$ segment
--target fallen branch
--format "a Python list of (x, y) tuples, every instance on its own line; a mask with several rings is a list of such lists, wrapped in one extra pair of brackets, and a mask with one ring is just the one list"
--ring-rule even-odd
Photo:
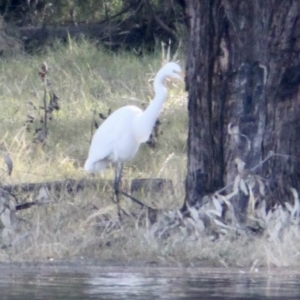
[[(74, 195), (80, 191), (89, 188), (93, 188), (112, 189), (114, 184), (114, 180), (93, 180), (81, 179), (79, 180), (71, 179), (60, 181), (47, 182), (31, 183), (27, 183), (12, 185), (5, 185), (0, 188), (0, 193), (2, 193), (4, 197), (8, 195), (12, 196), (17, 200), (16, 194), (25, 193), (36, 192), (43, 188), (50, 191), (59, 192), (65, 191), (66, 193)], [(173, 193), (173, 183), (171, 180), (160, 178), (156, 178), (150, 179), (133, 179), (130, 183), (130, 192), (133, 193), (138, 191), (142, 191), (146, 193), (162, 193), (167, 190)], [(28, 202), (18, 203), (16, 206), (16, 210), (20, 210), (29, 208), (35, 205), (39, 204), (39, 202), (31, 201), (33, 202)], [(133, 202), (135, 202), (141, 206), (148, 207), (138, 200)], [(126, 192), (122, 192), (124, 195), (129, 196)]]

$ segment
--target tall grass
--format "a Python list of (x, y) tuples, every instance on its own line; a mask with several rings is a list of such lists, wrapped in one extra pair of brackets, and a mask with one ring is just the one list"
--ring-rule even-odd
[[(0, 133), (2, 145), (11, 157), (14, 163), (14, 171), (9, 181), (36, 181), (87, 176), (81, 168), (86, 158), (91, 138), (94, 111), (106, 114), (109, 109), (114, 110), (122, 105), (132, 104), (142, 107), (146, 107), (153, 96), (152, 81), (156, 71), (160, 68), (162, 63), (159, 55), (145, 56), (140, 58), (130, 53), (113, 54), (84, 41), (79, 44), (70, 41), (68, 46), (57, 45), (55, 49), (49, 49), (46, 53), (34, 56), (20, 55), (0, 60), (0, 76), (2, 109), (0, 113), (1, 123)], [(183, 89), (183, 83), (170, 84), (169, 92), (170, 96), (161, 117), (162, 123), (161, 129), (164, 133), (158, 140), (159, 146), (155, 149), (144, 146), (134, 161), (128, 165), (130, 174), (135, 177), (143, 177), (168, 176), (171, 172), (181, 174), (178, 179), (182, 180), (184, 174), (183, 170), (185, 155), (185, 147), (187, 120), (185, 105), (186, 99)], [(26, 115), (31, 113), (30, 100), (39, 108), (43, 94), (43, 88), (38, 72), (44, 60), (49, 65), (51, 86), (60, 98), (60, 111), (54, 114), (54, 119), (49, 126), (49, 136), (47, 145), (42, 151), (32, 144), (32, 135), (26, 132), (24, 126)], [(168, 160), (166, 169), (165, 163), (170, 154), (174, 154), (172, 159)], [(107, 171), (107, 176), (112, 175)]]
[[(106, 114), (109, 109), (113, 110), (124, 105), (131, 104), (145, 108), (154, 96), (152, 85), (155, 74), (163, 64), (160, 51), (148, 56), (139, 57), (132, 53), (126, 52), (114, 54), (85, 41), (77, 43), (70, 40), (67, 46), (58, 45), (39, 54), (31, 56), (21, 53), (0, 59), (0, 78), (2, 110), (0, 112), (1, 125), (0, 130), (0, 141), (3, 154), (8, 154), (13, 162), (13, 171), (11, 177), (7, 175), (5, 162), (1, 160), (1, 184), (12, 184), (28, 182), (39, 182), (59, 180), (67, 178), (89, 178), (83, 169), (93, 131), (94, 112)], [(49, 257), (69, 258), (79, 253), (95, 252), (94, 244), (99, 251), (99, 243), (105, 245), (106, 230), (112, 231), (110, 221), (116, 221), (117, 214), (115, 205), (111, 202), (110, 193), (95, 190), (82, 192), (74, 197), (64, 194), (52, 198), (55, 204), (34, 208), (16, 214), (26, 221), (19, 221), (17, 230), (27, 246), (25, 252), (19, 243), (6, 251), (16, 260), (34, 260)], [(161, 208), (181, 205), (183, 198), (183, 182), (185, 175), (185, 148), (187, 128), (186, 96), (183, 83), (175, 82), (168, 82), (169, 96), (160, 118), (162, 124), (160, 128), (161, 134), (158, 138), (155, 149), (143, 144), (136, 158), (127, 164), (124, 175), (125, 179), (162, 177), (172, 179), (175, 187), (175, 196), (162, 198), (143, 199)], [(53, 119), (49, 124), (49, 133), (45, 147), (33, 143), (33, 133), (26, 130), (25, 123), (28, 115), (34, 115), (33, 106), (27, 103), (32, 102), (37, 108), (41, 106), (44, 92), (43, 83), (38, 73), (44, 60), (49, 67), (50, 88), (60, 97), (60, 110), (53, 113)], [(111, 179), (114, 173), (109, 169), (104, 175), (104, 179)], [(123, 206), (131, 207), (132, 203), (125, 199)], [(101, 230), (97, 231), (98, 221), (109, 225), (100, 226)], [(124, 226), (115, 231), (124, 233)], [(34, 200), (37, 194), (26, 196)], [(0, 256), (0, 260), (7, 256), (3, 252)], [(21, 235), (29, 230), (30, 235)], [(22, 194), (17, 196), (24, 201)], [(93, 205), (99, 209), (95, 212)], [(133, 219), (130, 224), (135, 225)]]
[[(161, 177), (171, 179), (175, 188), (174, 194), (157, 195), (138, 194), (140, 200), (160, 209), (157, 223), (150, 226), (145, 209), (137, 209), (129, 199), (122, 199), (121, 205), (128, 216), (120, 224), (116, 205), (111, 200), (111, 191), (101, 188), (84, 190), (72, 195), (65, 193), (51, 193), (48, 203), (18, 212), (13, 236), (1, 234), (0, 245), (12, 245), (0, 249), (0, 261), (97, 260), (110, 264), (191, 265), (229, 266), (249, 267), (250, 272), (261, 266), (298, 266), (300, 235), (296, 220), (292, 219), (279, 228), (276, 222), (281, 220), (279, 209), (272, 220), (265, 222), (266, 229), (262, 235), (245, 234), (246, 230), (230, 230), (203, 226), (202, 221), (194, 218), (183, 219), (176, 210), (183, 202), (186, 159), (187, 113), (184, 83), (168, 82), (169, 95), (160, 118), (162, 134), (158, 138), (155, 149), (143, 144), (133, 161), (127, 163), (124, 177), (128, 179)], [(62, 180), (66, 178), (90, 178), (82, 169), (90, 143), (95, 112), (106, 115), (109, 109), (114, 110), (122, 105), (133, 104), (145, 108), (153, 97), (152, 81), (156, 72), (163, 64), (160, 52), (140, 57), (128, 52), (114, 54), (85, 41), (78, 43), (71, 41), (65, 46), (59, 45), (33, 56), (20, 53), (0, 59), (0, 94), (1, 108), (0, 145), (2, 153), (9, 155), (13, 162), (13, 173), (8, 177), (4, 160), (0, 160), (1, 184)], [(45, 147), (33, 143), (33, 133), (26, 131), (25, 124), (28, 114), (33, 114), (31, 102), (37, 107), (41, 106), (44, 91), (42, 82), (38, 74), (41, 65), (44, 61), (48, 63), (51, 87), (60, 98), (60, 110), (53, 115), (53, 119), (49, 124), (49, 135)], [(27, 195), (18, 194), (17, 199), (24, 201), (36, 200), (38, 192)], [(113, 171), (107, 170), (103, 177), (95, 176), (100, 180), (113, 178)], [(0, 213), (3, 208), (1, 195), (0, 200)], [(299, 200), (295, 195), (295, 207)], [(191, 210), (192, 218), (196, 212)]]

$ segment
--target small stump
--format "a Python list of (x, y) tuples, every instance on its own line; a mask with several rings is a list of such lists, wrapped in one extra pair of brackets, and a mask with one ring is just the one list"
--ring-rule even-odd
[(159, 178), (156, 178), (152, 179), (133, 179), (131, 183), (131, 193), (142, 191), (146, 193), (154, 194), (168, 192), (173, 194), (174, 193), (174, 189), (172, 180), (165, 179)]

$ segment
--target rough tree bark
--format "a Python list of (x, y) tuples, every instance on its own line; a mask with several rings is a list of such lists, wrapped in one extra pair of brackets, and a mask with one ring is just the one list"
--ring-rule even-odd
[[(186, 0), (185, 5), (190, 35), (186, 72), (187, 76), (186, 81), (189, 97), (188, 172), (186, 180), (186, 202), (192, 205), (197, 203), (201, 205), (202, 197), (221, 188), (234, 180), (237, 173), (233, 160), (238, 157), (246, 163), (246, 168), (250, 169), (259, 164), (272, 151), (283, 156), (275, 155), (254, 171), (267, 180), (269, 206), (275, 201), (285, 201), (291, 196), (289, 188), (293, 187), (300, 191), (300, 88), (300, 0), (210, 0), (200, 1)], [(247, 207), (247, 199), (237, 199), (239, 211), (242, 215)]]

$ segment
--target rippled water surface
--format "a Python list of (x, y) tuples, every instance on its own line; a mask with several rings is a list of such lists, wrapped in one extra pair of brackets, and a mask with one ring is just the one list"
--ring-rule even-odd
[(0, 265), (0, 299), (21, 299), (25, 300), (40, 299), (152, 299), (268, 299), (300, 299), (300, 272), (289, 270), (283, 270), (262, 271), (251, 273), (247, 270), (206, 268), (192, 269), (168, 268), (110, 268), (98, 266), (94, 267), (55, 267), (51, 266), (27, 267), (4, 266)]

